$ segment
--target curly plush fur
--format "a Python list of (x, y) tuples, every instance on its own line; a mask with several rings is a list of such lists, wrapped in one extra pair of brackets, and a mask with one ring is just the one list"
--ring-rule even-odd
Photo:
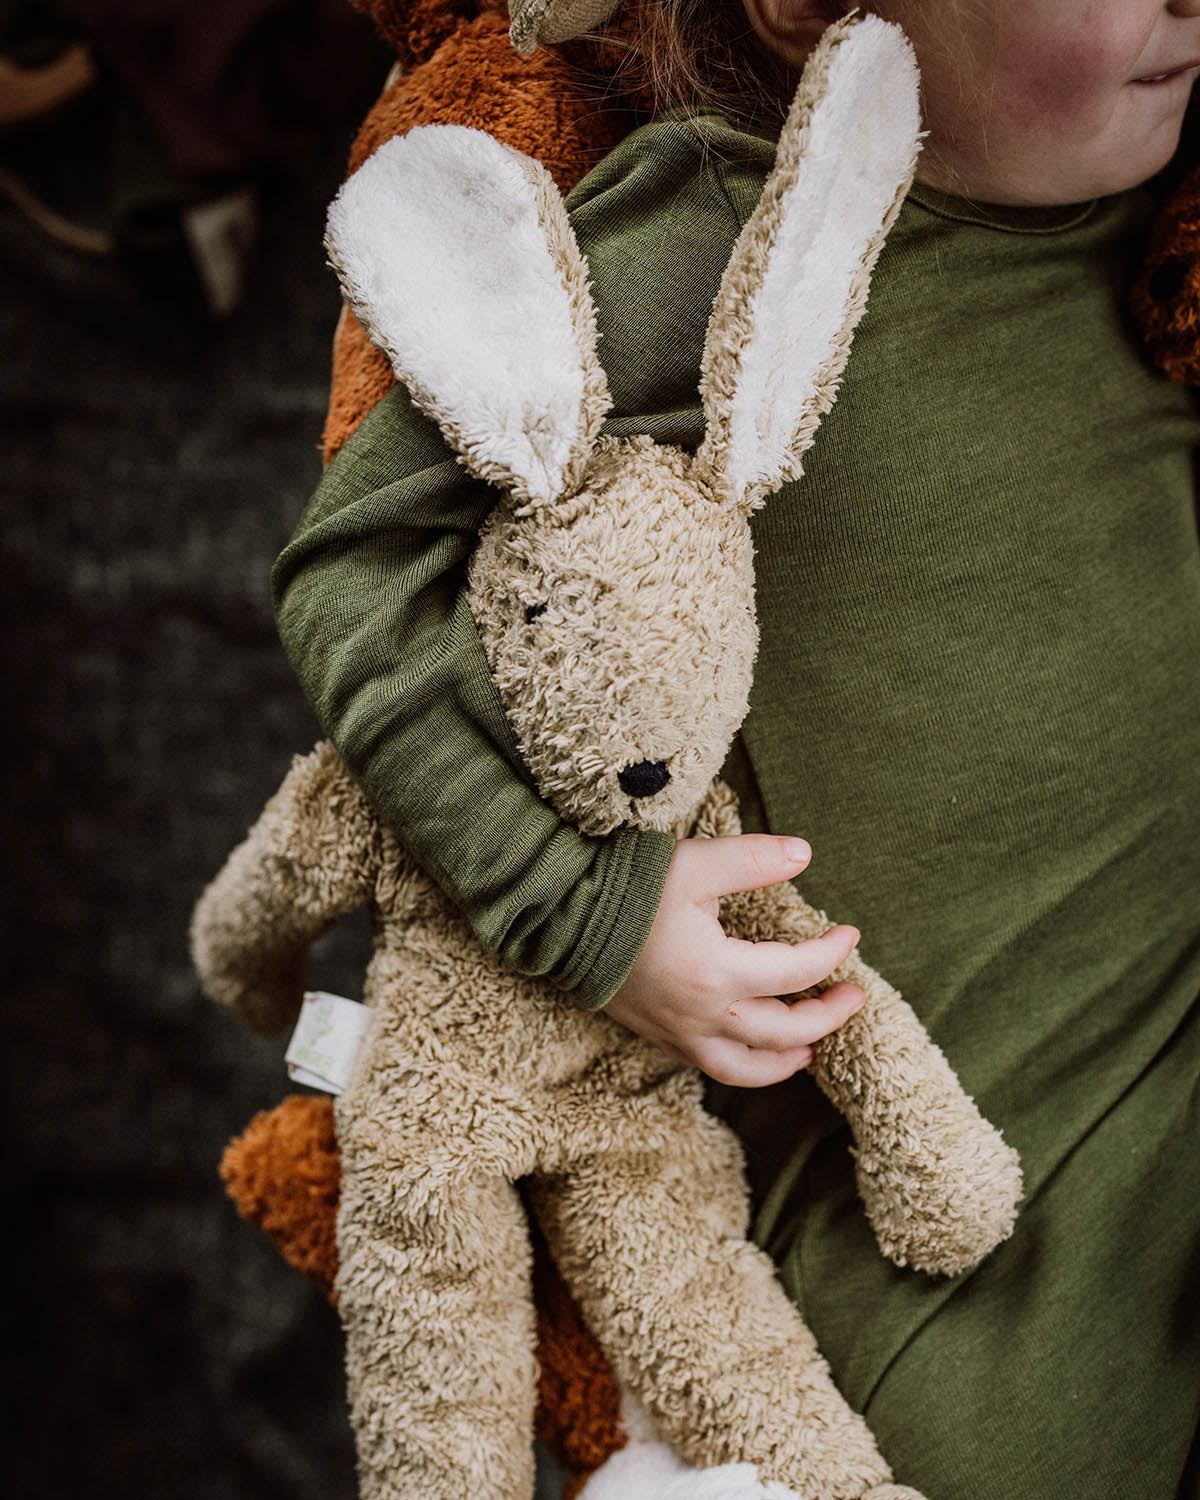
[(293, 1094), (272, 1110), (259, 1112), (241, 1135), (229, 1143), (221, 1159), (220, 1176), (240, 1215), (263, 1230), (289, 1262), (333, 1300), (337, 1264), (336, 1217), (340, 1193), (341, 1165), (333, 1122), (331, 1100)]
[[(702, 1466), (749, 1459), (805, 1496), (899, 1496), (862, 1420), (846, 1406), (765, 1257), (745, 1241), (748, 1212), (736, 1141), (702, 1106), (699, 1079), (607, 1019), (574, 1011), (547, 985), (507, 973), (473, 941), (466, 923), (377, 821), (330, 745), (295, 763), (258, 824), (202, 900), (193, 928), (196, 958), (214, 997), (253, 1017), (296, 1010), (295, 963), (279, 966), (279, 988), (266, 1005), (259, 979), (248, 996), (229, 976), (254, 970), (265, 920), (289, 911), (296, 954), (335, 916), (366, 900), (372, 907), (377, 941), (364, 992), (374, 1014), (359, 1064), (335, 1108), (342, 1165), (336, 1290), (347, 1337), (351, 1400), (358, 1432), (362, 1493), (370, 1497), (528, 1494), (536, 1369), (525, 1210), (512, 1184), (524, 1177), (552, 1253), (620, 1373), (685, 1458)], [(774, 903), (801, 904), (788, 886), (749, 898), (759, 931), (772, 926)], [(729, 797), (714, 793), (708, 823), (729, 830)], [(339, 809), (343, 834), (333, 849), (326, 836), (331, 806)]]

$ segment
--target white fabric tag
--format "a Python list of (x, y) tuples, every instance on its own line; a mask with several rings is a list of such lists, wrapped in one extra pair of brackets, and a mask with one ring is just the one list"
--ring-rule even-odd
[(370, 1013), (366, 1005), (332, 993), (306, 992), (299, 1017), (285, 1056), (289, 1077), (295, 1081), (336, 1095), (341, 1093), (346, 1086)]

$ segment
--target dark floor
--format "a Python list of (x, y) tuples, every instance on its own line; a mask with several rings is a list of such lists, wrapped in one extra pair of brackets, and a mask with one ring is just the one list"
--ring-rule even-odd
[[(316, 728), (273, 634), (267, 572), (315, 481), (337, 295), (321, 249), (321, 216), (342, 169), (345, 142), (334, 142), (303, 186), (275, 188), (265, 199), (262, 242), (245, 308), (223, 327), (204, 321), (181, 281), (60, 251), (9, 208), (0, 206), (0, 397), (5, 455), (0, 604), (12, 739), (0, 819), (8, 869), (3, 905), (7, 1208), (13, 1263), (0, 1339), (7, 1368), (5, 1494), (47, 1500), (134, 1493), (165, 1500), (334, 1499), (353, 1495), (352, 1459), (343, 1406), (340, 1335), (334, 1314), (225, 1203), (215, 1169), (225, 1139), (286, 1090), (281, 1047), (247, 1035), (202, 997), (188, 961), (185, 928), (196, 896)], [(357, 994), (361, 933), (328, 945), (314, 976), (329, 987)]]

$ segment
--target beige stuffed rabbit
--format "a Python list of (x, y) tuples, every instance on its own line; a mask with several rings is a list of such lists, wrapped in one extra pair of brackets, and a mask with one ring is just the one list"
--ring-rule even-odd
[[(702, 1108), (701, 1080), (603, 1016), (580, 1013), (549, 985), (504, 971), (376, 817), (328, 744), (299, 762), (196, 909), (193, 948), (208, 990), (259, 1027), (284, 1024), (299, 1008), (307, 944), (337, 915), (371, 902), (376, 944), (365, 987), (373, 1018), (336, 1117), (342, 1164), (338, 1286), (363, 1495), (370, 1500), (510, 1500), (530, 1492), (534, 1374), (526, 1217), (519, 1179), (565, 1278), (624, 1384), (689, 1464), (749, 1466), (754, 1493), (838, 1500), (902, 1498), (862, 1419), (848, 1408), (766, 1257), (746, 1241), (747, 1199), (735, 1138)], [(542, 793), (584, 831), (602, 835), (622, 823), (719, 837), (739, 831), (733, 796), (712, 779), (745, 712), (756, 639), (749, 513), (801, 469), (800, 459), (834, 396), (877, 253), (911, 176), (919, 129), (914, 62), (898, 30), (871, 18), (830, 30), (807, 68), (760, 203), (737, 243), (709, 324), (701, 379), (707, 434), (697, 454), (599, 434), (608, 407), (584, 265), (559, 196), (541, 168), (473, 130), (432, 126), (388, 142), (348, 181), (331, 210), (328, 245), (349, 299), (423, 410), (438, 423), (468, 469), (504, 491), (471, 563), (470, 602), (501, 695)], [(1021, 1183), (1016, 1156), (981, 1117), (905, 1002), (854, 954), (836, 974), (866, 989), (867, 1007), (818, 1047), (812, 1073), (852, 1126), (861, 1194), (883, 1251), (899, 1264), (952, 1273), (975, 1263), (1010, 1232)], [(736, 936), (796, 941), (826, 930), (828, 921), (787, 886), (730, 897), (721, 918)]]

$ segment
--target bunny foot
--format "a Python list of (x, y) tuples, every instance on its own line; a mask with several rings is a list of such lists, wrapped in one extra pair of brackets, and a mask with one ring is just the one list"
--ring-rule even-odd
[[(684, 1464), (667, 1444), (657, 1443), (632, 1443), (612, 1456), (590, 1477), (578, 1500), (808, 1500), (782, 1482), (760, 1480), (756, 1464), (732, 1463), (699, 1470)], [(872, 1488), (861, 1500), (923, 1500), (915, 1491), (891, 1485)]]

